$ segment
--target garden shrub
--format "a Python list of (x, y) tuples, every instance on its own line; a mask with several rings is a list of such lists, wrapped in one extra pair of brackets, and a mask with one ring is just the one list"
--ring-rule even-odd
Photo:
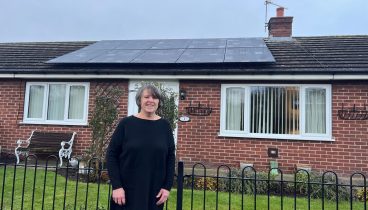
[[(243, 186), (242, 183), (242, 179), (241, 181), (242, 174), (242, 170), (238, 169), (232, 169), (231, 172), (231, 177), (233, 177), (233, 179), (231, 179), (231, 189), (229, 189), (229, 173), (225, 176), (223, 178), (219, 178), (219, 190), (222, 191), (227, 191), (231, 190), (231, 192), (250, 194), (254, 194), (254, 193), (256, 189), (257, 194), (265, 194), (267, 193), (268, 185), (268, 173), (262, 172), (258, 172), (256, 175), (257, 182), (256, 183), (256, 187), (255, 189), (254, 180), (254, 172), (250, 171), (244, 171), (244, 175)], [(279, 184), (276, 182), (274, 182), (276, 176), (274, 175), (270, 175), (270, 191), (271, 193), (276, 192)]]
[(364, 194), (366, 194), (366, 199), (368, 202), (367, 188), (365, 191), (364, 188), (361, 188), (355, 191), (356, 196), (356, 200), (357, 199), (360, 201), (364, 201)]
[(201, 190), (204, 189), (212, 191), (215, 191), (217, 188), (217, 183), (216, 178), (210, 177), (196, 177), (194, 180), (194, 185), (195, 189)]
[[(268, 182), (268, 172), (257, 172), (256, 177), (257, 181), (255, 187), (254, 176), (254, 172), (245, 170), (243, 184), (241, 179), (242, 175), (242, 170), (238, 169), (231, 169), (231, 182), (230, 179), (229, 172), (225, 175), (218, 178), (214, 177), (206, 177), (206, 190), (229, 192), (230, 191), (234, 193), (254, 194), (256, 189), (256, 194), (268, 194), (268, 192), (272, 195), (281, 195), (281, 181), (277, 175), (270, 175), (270, 178)], [(308, 175), (304, 172), (300, 172), (296, 174), (296, 185), (293, 181), (283, 182), (283, 195), (288, 196), (293, 196), (295, 192), (297, 196), (308, 196)], [(316, 199), (322, 199), (322, 175), (317, 173), (312, 172), (310, 175), (310, 197)], [(333, 174), (326, 174), (324, 181), (324, 198), (327, 200), (336, 201), (336, 187), (335, 185), (336, 181)], [(338, 186), (338, 200), (350, 200), (350, 188), (346, 186)], [(199, 190), (203, 190), (205, 185), (204, 181), (205, 179), (201, 177), (195, 177), (194, 182), (194, 189)], [(363, 190), (355, 190), (353, 198), (362, 200), (364, 194)], [(184, 180), (184, 185), (187, 188), (191, 188), (191, 178)], [(340, 182), (339, 184), (344, 184)]]
[[(310, 197), (313, 198), (318, 199), (322, 198), (322, 175), (311, 171), (310, 176)], [(335, 201), (336, 199), (336, 179), (334, 175), (330, 173), (325, 175), (324, 184), (324, 195), (325, 199)], [(296, 189), (295, 193), (298, 195), (307, 196), (308, 194), (308, 177), (306, 172), (300, 172), (296, 174), (297, 178)], [(338, 186), (338, 192), (339, 200), (348, 200), (350, 197), (350, 191), (349, 187), (343, 186)], [(294, 188), (294, 183), (288, 183), (287, 190), (288, 194), (294, 194), (295, 186)], [(338, 182), (338, 184), (343, 184), (342, 182)]]
[[(216, 178), (210, 177), (205, 177), (207, 178), (201, 177), (194, 177), (194, 182), (193, 189), (198, 190), (203, 190), (206, 186), (206, 190), (215, 191), (217, 187)], [(183, 188), (187, 189), (191, 189), (192, 187), (192, 177), (188, 176), (185, 178), (184, 179), (183, 184)], [(176, 186), (176, 184), (178, 183), (174, 182), (174, 186)], [(205, 180), (206, 178), (206, 182)]]
[(120, 98), (124, 92), (117, 86), (112, 85), (106, 87), (102, 85), (96, 86), (95, 104), (91, 114), (91, 118), (89, 123), (89, 127), (92, 131), (91, 141), (84, 155), (83, 161), (87, 161), (93, 158), (98, 158), (92, 163), (97, 172), (97, 170), (105, 166), (100, 166), (100, 162), (104, 163), (107, 147), (110, 141), (111, 136), (118, 122), (119, 112)]

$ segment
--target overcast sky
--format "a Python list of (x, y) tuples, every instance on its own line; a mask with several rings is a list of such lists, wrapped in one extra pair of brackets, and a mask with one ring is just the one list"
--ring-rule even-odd
[[(0, 42), (41, 41), (64, 41), (142, 39), (181, 38), (216, 38), (247, 37), (267, 37), (264, 27), (265, 17), (265, 9), (264, 0), (117, 0), (0, 0)], [(288, 8), (284, 15), (294, 17), (293, 28), (293, 36), (339, 35), (368, 34), (368, 0), (274, 0), (273, 2)], [(275, 15), (276, 6), (269, 5), (268, 10), (268, 18)]]

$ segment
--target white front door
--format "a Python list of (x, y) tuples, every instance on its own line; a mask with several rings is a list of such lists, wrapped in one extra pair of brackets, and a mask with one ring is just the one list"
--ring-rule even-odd
[[(136, 104), (135, 98), (137, 90), (137, 86), (143, 81), (141, 80), (130, 80), (128, 90), (129, 88), (128, 109), (128, 116), (138, 113), (138, 107)], [(145, 80), (142, 82), (157, 82), (162, 84), (166, 87), (171, 88), (176, 94), (178, 97), (179, 89), (179, 83), (178, 81), (168, 80)], [(174, 133), (175, 145), (177, 141), (177, 125)], [(176, 103), (178, 106), (178, 100), (177, 98)]]

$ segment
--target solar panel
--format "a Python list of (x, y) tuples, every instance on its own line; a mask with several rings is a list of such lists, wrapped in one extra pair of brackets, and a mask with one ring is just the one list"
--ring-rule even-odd
[(126, 63), (223, 63), (240, 62), (238, 63), (251, 62), (262, 62), (266, 63), (275, 61), (270, 51), (262, 38), (230, 38), (228, 39), (186, 39), (140, 40), (110, 40), (100, 41), (79, 50), (72, 52), (51, 60), (47, 63), (109, 63), (113, 64)]
[(227, 45), (228, 49), (230, 47), (267, 47), (263, 39), (264, 38), (232, 38), (227, 40)]
[(169, 39), (167, 40), (159, 40), (156, 44), (151, 47), (151, 49), (183, 49), (187, 48), (191, 40), (185, 39)]
[(193, 48), (195, 49), (200, 48), (225, 48), (226, 46), (226, 39), (193, 39), (188, 47), (189, 48)]
[(90, 60), (100, 55), (108, 52), (108, 50), (92, 50), (84, 49), (83, 47), (83, 49), (72, 52), (48, 61), (48, 63), (86, 63)]
[(177, 62), (178, 63), (214, 63), (223, 62), (225, 49), (188, 49), (184, 51), (184, 52)]
[(140, 54), (143, 53), (143, 50), (110, 50), (109, 52), (103, 53), (96, 57), (88, 61), (90, 63), (128, 63), (130, 62), (136, 57)]
[(140, 49), (144, 50), (149, 49), (154, 45), (160, 41), (158, 40), (124, 40), (120, 41), (117, 41), (117, 45), (115, 49)]
[(184, 49), (168, 49), (164, 50), (148, 50), (144, 51), (144, 53), (139, 56), (132, 61), (134, 63), (175, 63), (176, 61), (180, 56), (183, 53)]
[(228, 48), (225, 55), (225, 59), (224, 62), (275, 62), (275, 61), (272, 55), (268, 49), (269, 48), (261, 47), (249, 47), (247, 48)]

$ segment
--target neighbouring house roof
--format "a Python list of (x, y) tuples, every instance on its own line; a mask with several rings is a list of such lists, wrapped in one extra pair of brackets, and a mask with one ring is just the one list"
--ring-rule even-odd
[(354, 36), (327, 36), (305, 37), (294, 37), (290, 40), (276, 39), (264, 39), (276, 62), (272, 63), (213, 63), (167, 64), (163, 63), (157, 64), (128, 63), (122, 64), (95, 63), (91, 64), (56, 64), (46, 63), (47, 61), (77, 50), (92, 44), (96, 42), (40, 42), (18, 43), (0, 43), (0, 75), (3, 74), (128, 74), (151, 75), (155, 74), (176, 75), (219, 75), (242, 74), (248, 75), (261, 74), (323, 74), (327, 73), (340, 74), (368, 74), (368, 35), (358, 35)]

